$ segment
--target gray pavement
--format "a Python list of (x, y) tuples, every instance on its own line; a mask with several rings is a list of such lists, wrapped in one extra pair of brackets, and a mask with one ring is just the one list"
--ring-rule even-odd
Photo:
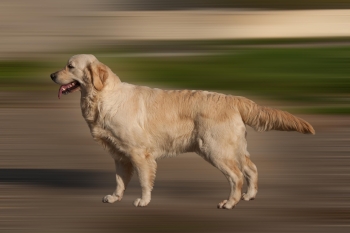
[(285, 132), (276, 132), (257, 133), (250, 129), (248, 135), (248, 149), (259, 170), (259, 192), (255, 201), (241, 202), (231, 211), (216, 209), (216, 204), (228, 195), (229, 185), (222, 174), (195, 154), (187, 154), (159, 161), (159, 166), (151, 204), (144, 208), (136, 208), (131, 204), (140, 194), (140, 188), (136, 176), (131, 182), (121, 203), (105, 204), (101, 202), (103, 196), (112, 192), (114, 188), (114, 168), (112, 159), (90, 136), (79, 109), (79, 95), (69, 95), (58, 101), (55, 92), (36, 92), (6, 93), (2, 92), (0, 101), (0, 232), (183, 232), (350, 232), (350, 142), (350, 118), (346, 116), (302, 116), (315, 127), (316, 135), (312, 136)]

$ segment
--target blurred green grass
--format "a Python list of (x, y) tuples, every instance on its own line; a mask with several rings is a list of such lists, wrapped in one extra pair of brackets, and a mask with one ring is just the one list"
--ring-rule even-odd
[(167, 57), (110, 58), (102, 58), (108, 63), (121, 67), (123, 62), (129, 66), (133, 64), (132, 76), (139, 77), (140, 81), (159, 83), (181, 88), (229, 90), (243, 91), (275, 98), (308, 101), (315, 101), (319, 95), (337, 95), (350, 93), (349, 65), (350, 59), (350, 47), (346, 48), (288, 49), (244, 49), (236, 50), (230, 53), (209, 56)]
[[(155, 87), (159, 86), (173, 88), (217, 90), (225, 90), (230, 93), (244, 93), (261, 96), (268, 99), (298, 105), (301, 112), (329, 114), (349, 114), (350, 86), (350, 46), (290, 47), (286, 48), (274, 47), (249, 47), (231, 46), (228, 41), (224, 43), (211, 43), (191, 48), (190, 42), (183, 53), (175, 53), (176, 56), (172, 56), (171, 52), (178, 52), (179, 45), (173, 47), (169, 44), (156, 46), (145, 46), (148, 48), (123, 50), (112, 48), (108, 50), (104, 49), (92, 51), (98, 58), (102, 62), (109, 66), (122, 80), (127, 82), (147, 84)], [(45, 90), (51, 87), (52, 83), (50, 79), (49, 74), (63, 67), (68, 57), (61, 55), (54, 58), (39, 58), (28, 61), (0, 61), (0, 74), (1, 90)], [(137, 51), (145, 52), (143, 54), (133, 54)], [(266, 41), (260, 44), (269, 44)], [(164, 53), (170, 49), (170, 53)]]

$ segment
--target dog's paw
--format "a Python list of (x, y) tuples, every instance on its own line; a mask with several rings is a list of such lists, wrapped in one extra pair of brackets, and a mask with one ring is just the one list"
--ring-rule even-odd
[(144, 200), (140, 198), (137, 198), (134, 202), (134, 206), (139, 207), (143, 207), (148, 205), (150, 201), (151, 200)]
[(110, 195), (105, 195), (107, 196), (103, 197), (102, 202), (105, 203), (113, 203), (117, 201), (119, 201), (122, 199), (118, 196)]
[(235, 207), (235, 204), (231, 202), (228, 201), (228, 200), (224, 200), (218, 204), (217, 207), (219, 209), (231, 209)]
[(247, 201), (253, 200), (256, 198), (254, 197), (253, 197), (246, 193), (243, 193), (242, 198), (240, 199)]

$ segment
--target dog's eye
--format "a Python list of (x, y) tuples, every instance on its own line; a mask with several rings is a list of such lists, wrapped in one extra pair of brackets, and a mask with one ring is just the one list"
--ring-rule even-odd
[(70, 64), (69, 63), (68, 68), (70, 68), (70, 69), (74, 68), (74, 66)]

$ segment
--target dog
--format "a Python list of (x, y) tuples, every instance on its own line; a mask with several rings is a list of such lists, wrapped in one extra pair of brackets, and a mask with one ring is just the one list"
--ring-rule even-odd
[[(105, 196), (102, 201), (106, 203), (113, 203), (121, 200), (134, 171), (137, 173), (142, 190), (141, 197), (134, 200), (134, 205), (138, 207), (147, 206), (151, 200), (151, 193), (156, 175), (157, 160), (164, 157), (174, 156), (186, 152), (195, 152), (222, 172), (230, 183), (230, 193), (227, 199), (219, 203), (217, 207), (221, 209), (232, 209), (241, 199), (246, 201), (253, 200), (256, 196), (258, 189), (258, 175), (257, 168), (250, 158), (250, 154), (247, 150), (246, 131), (246, 124), (258, 131), (278, 130), (285, 131), (295, 131), (305, 134), (315, 134), (313, 127), (307, 122), (287, 112), (260, 106), (247, 98), (205, 91), (191, 90), (163, 90), (129, 84), (121, 81), (117, 75), (113, 73), (111, 69), (97, 60), (93, 55), (81, 54), (71, 57), (64, 68), (50, 75), (52, 80), (60, 85), (58, 96), (81, 90), (81, 99), (80, 103), (82, 114), (90, 129), (92, 137), (108, 150), (115, 162), (116, 174), (116, 188), (113, 194)], [(242, 187), (244, 177), (247, 183), (247, 192), (242, 194)]]

